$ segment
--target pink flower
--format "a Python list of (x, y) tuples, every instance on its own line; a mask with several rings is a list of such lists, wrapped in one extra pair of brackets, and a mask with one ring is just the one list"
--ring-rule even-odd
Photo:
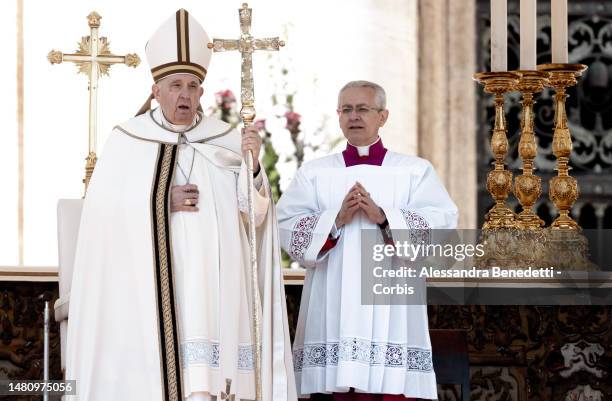
[(259, 119), (254, 122), (254, 125), (258, 130), (263, 131), (261, 130), (265, 131), (266, 127), (265, 122), (267, 120), (263, 119)]
[(296, 134), (299, 132), (299, 128), (301, 117), (301, 115), (297, 113), (292, 111), (289, 111), (285, 113), (286, 123), (286, 127), (284, 127), (292, 133), (292, 134)]
[(292, 111), (289, 111), (285, 113), (285, 116), (287, 120), (288, 120), (300, 122), (301, 118), (301, 115), (297, 113)]
[(221, 91), (220, 91), (215, 94), (217, 98), (220, 98), (228, 102), (234, 102), (237, 100), (236, 99), (232, 91), (228, 89), (225, 90)]
[(237, 101), (232, 91), (228, 89), (221, 91), (215, 93), (216, 102), (222, 109), (227, 110), (231, 109), (233, 104)]

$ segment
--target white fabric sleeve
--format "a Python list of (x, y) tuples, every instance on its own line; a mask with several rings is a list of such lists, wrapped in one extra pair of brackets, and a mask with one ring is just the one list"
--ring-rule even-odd
[(330, 233), (329, 235), (334, 239), (338, 239), (342, 233), (344, 228), (345, 227), (341, 227), (339, 230), (337, 227), (335, 221), (330, 231)]
[(300, 168), (279, 201), (277, 207), (277, 213), (279, 224), (279, 231), (282, 247), (293, 259), (305, 267), (313, 267), (326, 256), (329, 252), (319, 255), (320, 251), (330, 234), (339, 210), (335, 209), (320, 210), (317, 199), (314, 186)]
[[(256, 191), (260, 191), (263, 183), (263, 174), (261, 170), (260, 171), (254, 178), (253, 183), (256, 190)], [(260, 169), (262, 168), (260, 164)]]
[[(270, 190), (269, 185), (265, 176), (265, 172), (264, 167), (260, 164), (261, 169), (257, 177), (255, 177), (253, 183), (255, 188), (253, 201), (255, 214), (255, 224), (257, 227), (261, 225), (265, 219), (270, 201)], [(248, 183), (247, 178), (248, 170), (246, 165), (243, 160), (238, 177), (238, 189), (237, 187), (239, 209), (244, 215), (248, 215)]]
[[(458, 216), (457, 208), (449, 195), (430, 162), (424, 161), (423, 172), (415, 177), (415, 181), (411, 185), (408, 202), (403, 207), (382, 207), (387, 219), (391, 230), (410, 230), (410, 242), (422, 242), (429, 243), (431, 229), (451, 229), (456, 227)], [(398, 239), (395, 234), (393, 239)]]

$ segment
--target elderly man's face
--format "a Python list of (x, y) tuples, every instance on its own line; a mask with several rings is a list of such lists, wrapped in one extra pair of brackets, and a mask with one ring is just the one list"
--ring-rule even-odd
[(199, 81), (196, 77), (190, 74), (174, 74), (165, 78), (153, 85), (152, 92), (157, 102), (159, 103), (165, 117), (170, 123), (178, 125), (186, 125), (191, 123), (197, 111), (203, 91)]
[(376, 103), (375, 90), (367, 87), (349, 87), (340, 93), (338, 113), (339, 119), (339, 123), (344, 135), (351, 144), (357, 146), (365, 146), (374, 142), (378, 135), (379, 128), (383, 126), (387, 119), (388, 115), (388, 110), (381, 110)]

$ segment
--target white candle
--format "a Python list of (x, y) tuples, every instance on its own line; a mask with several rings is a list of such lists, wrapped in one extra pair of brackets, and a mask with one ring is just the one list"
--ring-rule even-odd
[(567, 0), (551, 0), (551, 23), (552, 45), (552, 63), (568, 63), (568, 21)]
[(491, 71), (507, 71), (507, 0), (490, 0), (491, 20)]
[(537, 15), (537, 0), (520, 0), (520, 70), (536, 70), (536, 57), (537, 53), (536, 49)]

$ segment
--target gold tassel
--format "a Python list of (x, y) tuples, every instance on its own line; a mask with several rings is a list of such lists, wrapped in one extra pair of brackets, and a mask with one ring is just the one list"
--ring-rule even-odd
[(151, 93), (145, 102), (136, 114), (135, 116), (138, 116), (143, 114), (149, 110), (151, 109), (151, 103), (154, 98), (154, 95)]

